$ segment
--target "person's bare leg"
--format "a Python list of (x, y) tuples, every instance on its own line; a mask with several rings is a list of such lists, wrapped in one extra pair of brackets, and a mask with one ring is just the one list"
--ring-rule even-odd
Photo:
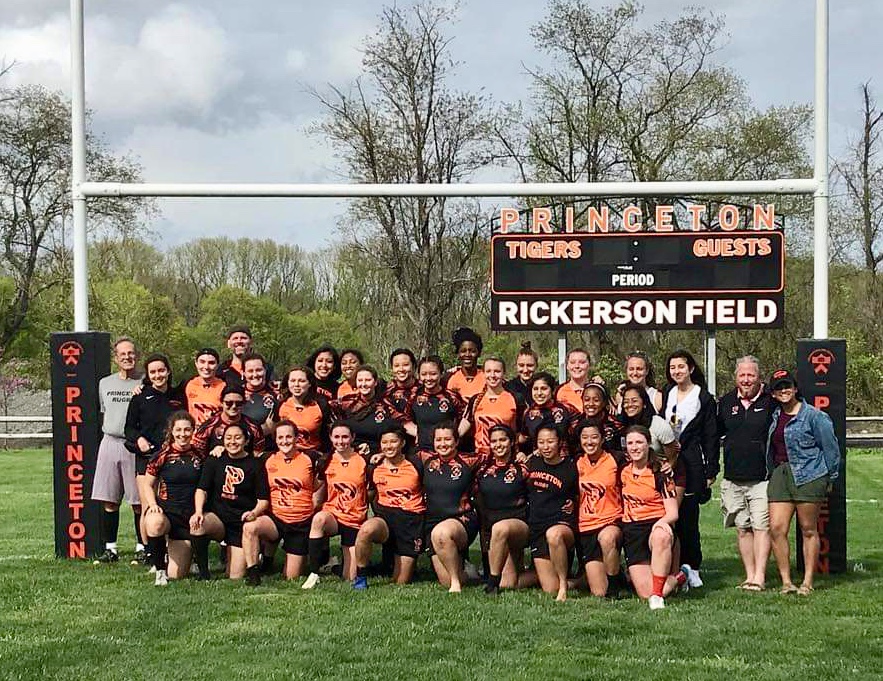
[(820, 550), (820, 539), (818, 531), (818, 518), (821, 508), (821, 504), (813, 503), (797, 503), (796, 508), (797, 518), (802, 537), (802, 544), (804, 563), (804, 574), (801, 586), (812, 588)]
[(439, 561), (445, 570), (436, 570), (440, 583), (449, 587), (449, 593), (458, 593), (462, 591), (462, 561), (461, 552), (465, 547), (468, 538), (465, 529), (461, 523), (454, 519), (448, 519), (440, 523), (433, 528), (430, 539), (435, 553), (433, 557), (433, 564), (436, 568)]
[(795, 511), (795, 505), (789, 502), (770, 502), (769, 507), (771, 548), (775, 558), (783, 587), (793, 587), (790, 571), (790, 549), (788, 541), (791, 519)]
[(568, 526), (558, 524), (547, 529), (546, 536), (549, 547), (550, 558), (558, 580), (558, 584), (556, 600), (563, 602), (567, 597), (568, 551), (573, 545), (575, 540), (573, 532)]
[(740, 557), (742, 561), (745, 574), (745, 582), (753, 582), (753, 578), (756, 571), (755, 563), (756, 559), (754, 549), (755, 542), (754, 539), (754, 532), (750, 529), (737, 528), (737, 545)]

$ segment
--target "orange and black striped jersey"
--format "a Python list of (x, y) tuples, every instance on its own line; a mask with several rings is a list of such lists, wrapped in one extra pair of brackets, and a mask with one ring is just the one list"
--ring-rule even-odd
[(221, 393), (226, 385), (225, 380), (215, 377), (207, 382), (198, 376), (187, 381), (183, 388), (188, 412), (194, 418), (197, 427), (203, 423), (214, 414), (221, 410)]
[(160, 451), (147, 465), (146, 473), (154, 477), (158, 482), (156, 497), (159, 504), (164, 510), (189, 515), (193, 513), (195, 491), (200, 479), (203, 460), (191, 446), (181, 451), (172, 445), (163, 447)]
[(524, 405), (519, 396), (504, 390), (499, 396), (486, 391), (473, 397), (467, 406), (465, 416), (472, 425), (475, 448), (476, 453), (483, 455), (490, 455), (489, 430), (496, 425), (507, 425), (514, 433), (518, 433), (518, 427)]
[(618, 522), (623, 516), (623, 507), (619, 479), (619, 466), (611, 454), (604, 452), (594, 462), (584, 455), (577, 458), (577, 468), (579, 476), (579, 502), (578, 525), (580, 532), (590, 532)]
[(583, 397), (583, 390), (574, 387), (570, 380), (560, 386), (556, 392), (555, 396), (555, 400), (574, 414), (582, 415), (584, 410)]
[(331, 513), (338, 522), (349, 527), (359, 528), (365, 521), (367, 516), (367, 464), (364, 458), (357, 454), (352, 454), (347, 460), (334, 452), (328, 459), (327, 464), (320, 476), (326, 481), (327, 499), (321, 510)]
[(331, 413), (327, 403), (320, 397), (307, 404), (296, 404), (293, 398), (289, 398), (279, 405), (277, 412), (278, 416), (277, 420), (288, 419), (298, 427), (297, 448), (304, 450), (320, 450), (326, 448), (328, 426), (331, 420)]
[(382, 432), (391, 424), (397, 422), (391, 409), (382, 399), (372, 399), (366, 402), (360, 394), (351, 394), (335, 402), (331, 406), (336, 418), (349, 426), (354, 436), (354, 445), (357, 449), (360, 444), (367, 444), (371, 452), (379, 452), (379, 443)]
[(420, 386), (413, 377), (408, 383), (401, 384), (394, 380), (387, 385), (383, 395), (383, 400), (391, 410), (395, 419), (401, 422), (406, 420), (405, 413), (412, 398)]
[(469, 376), (464, 373), (460, 367), (456, 367), (444, 375), (442, 382), (442, 387), (459, 396), (461, 400), (465, 403), (474, 396), (484, 391), (486, 385), (484, 371), (479, 368), (474, 376)]
[[(201, 456), (205, 457), (217, 446), (222, 446), (224, 432), (230, 423), (222, 412), (213, 415), (195, 430), (191, 443)], [(265, 438), (262, 428), (243, 415), (237, 423), (245, 427), (246, 449), (259, 457), (265, 450)]]
[(622, 521), (627, 523), (653, 520), (657, 520), (665, 516), (664, 499), (676, 497), (675, 484), (672, 476), (654, 472), (648, 465), (639, 471), (630, 463), (624, 467), (620, 474), (623, 505)]
[(375, 466), (369, 467), (369, 475), (368, 479), (369, 489), (376, 492), (375, 503), (381, 507), (397, 509), (414, 513), (424, 513), (426, 508), (423, 485), (423, 463), (417, 458), (406, 456), (402, 461), (394, 465), (387, 460), (383, 460)]
[(316, 488), (317, 468), (321, 454), (313, 450), (302, 451), (295, 449), (293, 457), (287, 458), (280, 452), (275, 452), (266, 459), (265, 465), (270, 497), (270, 511), (273, 516), (286, 523), (300, 523), (312, 517), (314, 511), (313, 502), (313, 494)]
[(426, 501), (426, 518), (428, 523), (436, 523), (472, 511), (471, 497), (476, 473), (483, 460), (481, 456), (473, 454), (455, 453), (452, 457), (444, 458), (434, 452), (421, 452), (420, 456), (423, 462), (423, 482)]
[(566, 429), (571, 418), (569, 410), (553, 400), (541, 406), (533, 404), (524, 411), (520, 423), (520, 433), (528, 438), (528, 451), (533, 452), (536, 448), (536, 436), (540, 426), (552, 424), (560, 427), (563, 433)]

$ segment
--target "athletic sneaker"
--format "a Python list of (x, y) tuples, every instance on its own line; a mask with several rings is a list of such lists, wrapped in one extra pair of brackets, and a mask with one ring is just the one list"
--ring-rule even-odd
[(301, 588), (306, 590), (308, 589), (312, 589), (319, 583), (320, 579), (319, 574), (311, 572), (308, 576)]
[(500, 596), (500, 587), (496, 585), (486, 584), (484, 588), (485, 595), (494, 596)]
[(685, 565), (681, 567), (679, 572), (684, 575), (684, 581), (680, 584), (679, 591), (680, 593), (684, 594), (688, 593), (691, 587), (690, 582), (689, 568)]
[(699, 571), (694, 569), (689, 564), (682, 564), (681, 569), (687, 576), (687, 582), (690, 588), (699, 588), (703, 586), (703, 582), (700, 576)]
[(352, 583), (353, 588), (357, 590), (366, 590), (368, 587), (367, 577), (359, 577), (357, 576)]
[(145, 564), (145, 566), (148, 562), (148, 555), (146, 551), (142, 549), (138, 549), (134, 554), (133, 559), (130, 561), (130, 565), (137, 566), (135, 565)]
[(261, 576), (260, 566), (256, 565), (249, 568), (247, 568), (246, 577), (246, 583), (250, 586), (260, 586), (262, 581)]
[(157, 570), (154, 583), (154, 586), (168, 586), (168, 579), (167, 575), (166, 570)]
[(650, 610), (665, 609), (665, 602), (663, 596), (651, 595), (648, 601)]
[(105, 551), (93, 561), (94, 565), (115, 563), (119, 561), (119, 557), (118, 553), (109, 549), (105, 549)]
[(209, 581), (212, 579), (211, 572), (208, 570), (204, 571), (206, 572), (198, 571), (195, 579), (199, 581)]
[(331, 556), (325, 565), (321, 566), (320, 573), (325, 574), (333, 574), (334, 568), (340, 565), (340, 560), (335, 556)]

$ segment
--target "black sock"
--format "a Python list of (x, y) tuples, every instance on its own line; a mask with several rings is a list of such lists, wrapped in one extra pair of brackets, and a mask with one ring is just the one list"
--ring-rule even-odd
[(357, 578), (366, 578), (367, 576), (367, 567), (361, 567), (357, 566), (356, 570), (356, 574)]
[(308, 541), (308, 563), (310, 572), (318, 574), (319, 570), (323, 564), (323, 555), (325, 546), (326, 538), (310, 538)]
[(489, 574), (488, 576), (487, 583), (488, 587), (495, 588), (499, 588), (501, 581), (501, 575), (497, 575)]
[(141, 512), (134, 512), (134, 523), (136, 540), (138, 544), (145, 545), (142, 537), (140, 525), (141, 519)]
[(395, 548), (392, 542), (387, 541), (382, 546), (382, 573), (385, 574), (392, 575), (394, 571)]
[(191, 543), (195, 560), (200, 574), (204, 575), (209, 573), (208, 564), (208, 552), (209, 540), (207, 536), (195, 536), (191, 538)]
[[(329, 562), (331, 553), (330, 552), (330, 538), (324, 537), (319, 540), (321, 549), (319, 556), (320, 564), (319, 562), (319, 567), (325, 565)], [(319, 572), (316, 569), (315, 572)]]
[(486, 551), (482, 551), (482, 558), (483, 574), (488, 578), (491, 574), (489, 562), (489, 553)]
[(158, 570), (166, 570), (166, 541), (164, 536), (158, 537), (148, 537), (148, 546), (151, 557), (151, 564)]
[(104, 509), (101, 514), (100, 521), (100, 525), (101, 537), (104, 544), (111, 543), (116, 543), (118, 539), (119, 521), (119, 509), (108, 511)]

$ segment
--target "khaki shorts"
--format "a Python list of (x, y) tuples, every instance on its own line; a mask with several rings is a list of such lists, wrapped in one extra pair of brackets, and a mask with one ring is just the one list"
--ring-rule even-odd
[(767, 491), (768, 481), (750, 482), (737, 482), (723, 479), (720, 486), (721, 498), (721, 507), (725, 527), (736, 527), (742, 530), (754, 530), (765, 531), (769, 529), (769, 517)]
[(122, 498), (131, 505), (139, 505), (140, 501), (135, 480), (135, 455), (126, 448), (124, 439), (112, 435), (104, 434), (100, 443), (97, 459), (92, 491), (92, 500), (119, 504)]
[(768, 490), (769, 502), (813, 503), (823, 503), (827, 498), (827, 489), (830, 477), (826, 474), (821, 477), (801, 485), (796, 485), (790, 464), (786, 463), (778, 466), (773, 472), (770, 478)]

